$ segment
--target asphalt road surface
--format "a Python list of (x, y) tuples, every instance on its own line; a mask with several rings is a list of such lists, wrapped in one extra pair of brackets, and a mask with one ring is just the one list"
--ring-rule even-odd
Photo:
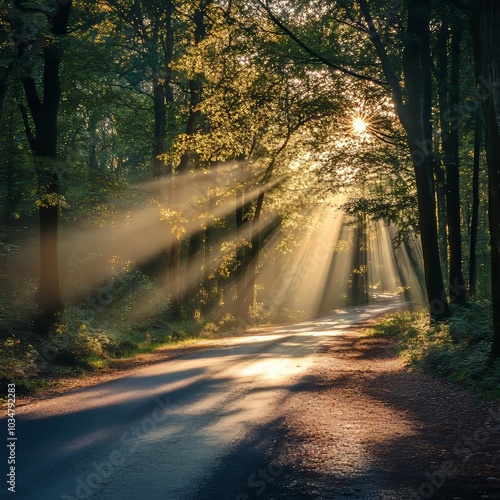
[[(281, 417), (280, 404), (307, 373), (327, 338), (337, 335), (358, 321), (401, 307), (403, 303), (391, 302), (349, 308), (321, 319), (268, 329), (221, 341), (220, 346), (135, 370), (126, 376), (18, 408), (16, 427), (16, 495), (10, 494), (4, 481), (0, 488), (1, 495), (26, 500), (70, 500), (87, 498), (94, 500), (192, 500), (246, 500), (258, 491), (265, 482), (280, 474), (280, 470), (267, 458)], [(7, 431), (6, 420), (1, 420), (2, 436)]]

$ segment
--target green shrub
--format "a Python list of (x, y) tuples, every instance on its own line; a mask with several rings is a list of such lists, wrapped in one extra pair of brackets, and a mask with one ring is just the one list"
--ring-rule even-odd
[(37, 365), (38, 351), (30, 344), (24, 345), (19, 338), (13, 336), (2, 342), (1, 346), (0, 367), (0, 380), (10, 382), (14, 380), (26, 378), (34, 375), (37, 371)]
[(109, 356), (109, 353), (118, 350), (116, 342), (111, 339), (103, 332), (87, 326), (87, 324), (76, 321), (65, 321), (60, 323), (54, 333), (51, 334), (47, 342), (49, 349), (53, 351), (52, 362), (58, 364), (65, 366), (77, 366), (81, 365), (88, 366), (88, 359), (98, 357), (103, 358)]
[(465, 307), (455, 308), (453, 317), (446, 323), (431, 322), (427, 311), (410, 311), (400, 312), (384, 317), (373, 326), (367, 333), (371, 335), (387, 336), (396, 340), (399, 353), (410, 365), (423, 369), (437, 376), (444, 376), (451, 380), (464, 383), (476, 391), (489, 398), (500, 398), (500, 362), (492, 362), (489, 356), (492, 339), (492, 326), (491, 305), (483, 303), (470, 303)]
[(204, 324), (200, 331), (200, 337), (206, 337), (210, 338), (215, 336), (215, 334), (219, 332), (219, 326), (212, 322), (207, 322), (209, 323)]

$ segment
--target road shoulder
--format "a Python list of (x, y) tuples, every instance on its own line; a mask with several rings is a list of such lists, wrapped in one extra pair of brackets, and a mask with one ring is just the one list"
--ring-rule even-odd
[(363, 336), (363, 330), (359, 328), (328, 340), (323, 353), (319, 354), (312, 369), (291, 394), (283, 411), (286, 415), (279, 429), (279, 436), (268, 462), (283, 469), (280, 477), (267, 485), (263, 495), (247, 498), (297, 499), (339, 499), (343, 498), (376, 499), (426, 498), (459, 499), (500, 498), (500, 407), (476, 400), (470, 393), (454, 384), (408, 369), (396, 355), (391, 340)]

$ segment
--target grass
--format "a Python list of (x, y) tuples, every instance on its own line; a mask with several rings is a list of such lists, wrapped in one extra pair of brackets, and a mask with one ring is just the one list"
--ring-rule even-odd
[(368, 330), (367, 335), (391, 337), (396, 340), (398, 352), (410, 366), (424, 370), (431, 374), (464, 384), (474, 392), (487, 399), (495, 400), (500, 398), (500, 360), (492, 361), (489, 356), (492, 339), (492, 328), (491, 305), (487, 303), (471, 303), (464, 307), (456, 307), (452, 318), (444, 323), (431, 323), (427, 311), (410, 311), (400, 312), (384, 317)]
[(57, 326), (48, 338), (43, 338), (31, 332), (29, 328), (15, 330), (11, 329), (0, 332), (0, 346), (2, 353), (0, 357), (0, 388), (2, 396), (7, 394), (5, 389), (8, 383), (15, 382), (17, 394), (26, 395), (41, 393), (56, 388), (62, 381), (81, 377), (90, 373), (103, 372), (120, 367), (138, 355), (151, 353), (158, 347), (191, 345), (202, 339), (209, 339), (218, 337), (233, 329), (237, 324), (229, 313), (219, 318), (177, 319), (167, 317), (140, 324), (128, 323), (119, 324), (95, 320), (91, 322), (83, 321), (69, 308), (61, 318)]

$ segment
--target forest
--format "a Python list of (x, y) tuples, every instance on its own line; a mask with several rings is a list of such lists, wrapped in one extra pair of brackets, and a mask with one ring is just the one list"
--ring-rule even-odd
[(36, 377), (48, 373), (55, 377), (108, 367), (112, 361), (183, 339), (213, 336), (258, 325), (315, 317), (343, 307), (399, 298), (424, 311), (429, 325), (446, 324), (471, 309), (488, 323), (484, 338), (470, 340), (485, 365), (495, 366), (500, 354), (500, 5), (495, 0), (125, 0), (0, 1), (0, 379), (7, 384), (14, 376), (21, 391), (37, 388)]

